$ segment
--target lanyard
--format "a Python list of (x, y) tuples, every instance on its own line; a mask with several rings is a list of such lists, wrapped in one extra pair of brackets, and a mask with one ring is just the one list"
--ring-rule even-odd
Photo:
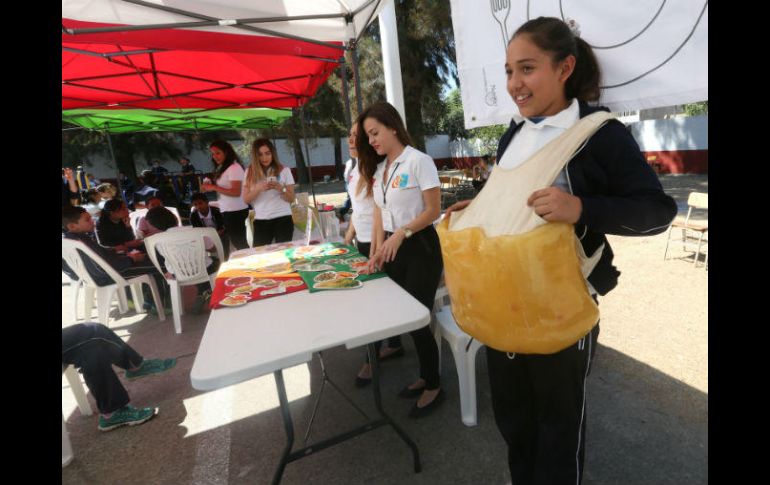
[[(383, 205), (386, 206), (386, 199), (387, 191), (390, 187), (390, 183), (397, 170), (397, 169), (401, 162), (399, 162), (393, 168), (387, 183), (382, 186), (383, 192)], [(383, 179), (384, 181), (384, 176)]]

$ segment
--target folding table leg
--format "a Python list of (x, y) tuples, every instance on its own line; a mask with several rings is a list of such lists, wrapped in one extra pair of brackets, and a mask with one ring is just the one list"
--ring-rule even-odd
[(282, 455), (278, 466), (275, 472), (271, 483), (275, 485), (279, 484), (286, 465), (289, 461), (289, 457), (294, 443), (294, 436), (293, 423), (291, 417), (285, 386), (282, 373), (282, 369), (274, 372), (274, 376), (278, 393), (282, 416), (287, 438), (287, 442)]
[(379, 369), (378, 352), (373, 342), (367, 345), (369, 360), (372, 369), (373, 389), (376, 408), (379, 414), (390, 424), (405, 443), (411, 448), (413, 456), (415, 474), (421, 472), (421, 466), (418, 449), (416, 445), (411, 439), (384, 411), (382, 407), (379, 379)]

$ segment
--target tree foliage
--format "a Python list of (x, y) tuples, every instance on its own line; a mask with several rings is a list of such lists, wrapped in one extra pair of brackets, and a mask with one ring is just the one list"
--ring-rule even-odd
[(684, 105), (683, 109), (687, 116), (696, 116), (701, 115), (708, 114), (708, 100)]

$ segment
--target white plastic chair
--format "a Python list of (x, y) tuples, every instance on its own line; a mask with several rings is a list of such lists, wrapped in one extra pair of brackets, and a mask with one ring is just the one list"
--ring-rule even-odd
[(254, 210), (250, 209), (247, 217), (245, 221), (247, 243), (249, 248), (254, 248), (254, 238), (253, 223), (255, 216)]
[(435, 324), (433, 330), (439, 349), (439, 361), (440, 363), (441, 336), (447, 341), (452, 351), (456, 366), (459, 384), (461, 407), (461, 418), (463, 423), (469, 427), (477, 425), (476, 374), (475, 363), (477, 352), (484, 345), (461, 330), (455, 321), (451, 312), (451, 308), (448, 304), (444, 304), (444, 298), (448, 296), (448, 291), (444, 285), (437, 290), (435, 300)]
[(131, 227), (135, 234), (137, 233), (139, 221), (145, 216), (148, 210), (149, 209), (138, 209), (134, 211), (129, 213), (129, 219)]
[[(144, 283), (149, 285), (161, 321), (165, 320), (163, 304), (153, 277), (147, 274), (135, 276), (127, 280), (122, 276), (108, 263), (82, 242), (68, 239), (62, 239), (62, 258), (83, 283), (85, 291), (85, 318), (88, 319), (92, 308), (94, 294), (96, 293), (99, 322), (108, 326), (110, 304), (116, 293), (118, 294), (119, 308), (122, 312), (128, 307), (123, 289), (130, 287), (137, 312), (143, 312), (143, 297), (140, 284)], [(86, 268), (81, 254), (86, 255), (108, 275), (115, 283), (103, 286), (98, 286)]]
[[(63, 372), (75, 397), (78, 406), (82, 416), (94, 414), (90, 405), (87, 399), (84, 387), (76, 370), (73, 366), (69, 365), (65, 367), (63, 365)], [(63, 414), (62, 415), (62, 467), (68, 465), (74, 457)]]
[(165, 266), (175, 277), (166, 280), (170, 287), (174, 325), (176, 333), (181, 333), (181, 317), (183, 310), (181, 295), (181, 287), (207, 282), (214, 288), (215, 274), (211, 275), (207, 273), (205, 238), (209, 238), (215, 245), (218, 257), (220, 262), (224, 261), (224, 253), (222, 243), (215, 228), (184, 227), (185, 229), (162, 232), (145, 239), (145, 245), (148, 255), (158, 270), (163, 273), (163, 269), (158, 260), (158, 252), (165, 258)]

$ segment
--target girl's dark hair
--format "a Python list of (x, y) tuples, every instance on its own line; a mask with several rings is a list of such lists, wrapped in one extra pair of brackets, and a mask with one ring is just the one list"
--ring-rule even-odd
[(221, 165), (217, 165), (212, 159), (215, 169), (213, 173), (214, 181), (218, 180), (220, 177), (233, 163), (237, 163), (243, 167), (243, 165), (231, 144), (223, 140), (216, 140), (210, 143), (210, 148), (217, 148), (225, 154), (225, 160)]
[(600, 96), (600, 87), (601, 71), (597, 60), (590, 46), (582, 39), (574, 35), (567, 24), (558, 18), (550, 17), (538, 17), (527, 22), (520, 26), (511, 39), (512, 40), (520, 34), (527, 34), (529, 38), (538, 48), (551, 54), (552, 61), (556, 63), (564, 60), (567, 56), (572, 55), (576, 58), (575, 69), (565, 83), (565, 94), (568, 101), (574, 98), (583, 101), (597, 101)]
[(115, 198), (106, 201), (103, 207), (102, 211), (108, 214), (118, 210), (126, 203), (121, 199)]
[(178, 222), (176, 217), (171, 211), (164, 207), (161, 206), (150, 209), (145, 216), (148, 222), (157, 229), (164, 231), (172, 227), (176, 227)]
[[(377, 102), (365, 109), (356, 120), (358, 127), (356, 142), (362, 182), (366, 187), (368, 196), (372, 196), (373, 178), (377, 166), (383, 159), (368, 142), (368, 135), (364, 128), (364, 122), (368, 117), (376, 120), (387, 128), (395, 130), (397, 139), (405, 146), (414, 144), (398, 111), (390, 104), (386, 102)], [(358, 186), (357, 193), (362, 189)]]

